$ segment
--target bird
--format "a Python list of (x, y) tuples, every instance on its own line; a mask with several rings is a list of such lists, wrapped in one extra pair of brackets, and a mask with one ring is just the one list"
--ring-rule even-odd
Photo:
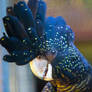
[(75, 36), (75, 35), (70, 26), (66, 23), (65, 19), (61, 16), (54, 17), (52, 16), (46, 17), (46, 11), (47, 7), (45, 1), (41, 0), (35, 0), (33, 3), (32, 0), (29, 0), (27, 5), (24, 1), (20, 1), (17, 3), (12, 7), (8, 7), (7, 10), (7, 16), (3, 17), (3, 21), (6, 33), (3, 33), (3, 37), (0, 38), (0, 43), (8, 52), (8, 54), (3, 57), (4, 61), (8, 62), (9, 63), (14, 63), (17, 65), (21, 66), (25, 65), (29, 63), (30, 64), (30, 68), (35, 76), (42, 80), (47, 81), (47, 83), (42, 90), (42, 92), (92, 92), (92, 88), (91, 84), (92, 80), (92, 67), (82, 54), (74, 44)]

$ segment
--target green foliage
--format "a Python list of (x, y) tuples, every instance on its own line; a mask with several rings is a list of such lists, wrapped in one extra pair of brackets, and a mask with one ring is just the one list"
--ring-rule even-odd
[(85, 7), (89, 8), (90, 9), (91, 8), (92, 10), (92, 0), (83, 0), (83, 1), (85, 5)]
[(75, 43), (77, 47), (86, 58), (89, 62), (90, 63), (92, 64), (92, 42), (77, 42)]

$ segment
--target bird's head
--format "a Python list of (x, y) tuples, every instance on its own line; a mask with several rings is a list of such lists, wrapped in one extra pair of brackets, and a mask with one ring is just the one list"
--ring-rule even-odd
[[(45, 42), (44, 46), (45, 46), (44, 52), (46, 53), (42, 53), (44, 54), (38, 56), (30, 62), (30, 66), (33, 73), (35, 75), (39, 78), (46, 81), (52, 81), (53, 79), (54, 73), (53, 73), (55, 69), (57, 70), (55, 65), (59, 65), (56, 63), (58, 63), (62, 62), (62, 54), (65, 52), (62, 52), (66, 49), (68, 49), (68, 45), (72, 42), (74, 41), (74, 34), (71, 29), (66, 23), (64, 19), (61, 17), (55, 17), (57, 18), (52, 17), (48, 17), (46, 20), (45, 27), (45, 39), (44, 44)], [(60, 54), (60, 57), (59, 57), (61, 60), (58, 61), (57, 55), (58, 57)]]

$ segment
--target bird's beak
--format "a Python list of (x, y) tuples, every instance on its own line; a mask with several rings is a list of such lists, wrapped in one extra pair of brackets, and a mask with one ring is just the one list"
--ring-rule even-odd
[(34, 75), (39, 78), (46, 81), (50, 81), (53, 80), (52, 75), (52, 65), (49, 63), (47, 62), (49, 61), (44, 58), (36, 58), (30, 62), (30, 67)]

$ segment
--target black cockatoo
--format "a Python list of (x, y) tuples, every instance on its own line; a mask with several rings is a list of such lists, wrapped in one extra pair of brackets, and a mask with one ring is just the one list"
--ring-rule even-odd
[(4, 33), (3, 37), (0, 39), (0, 43), (9, 53), (9, 55), (6, 55), (2, 58), (6, 61), (12, 63), (14, 62), (18, 65), (24, 65), (28, 63), (29, 63), (32, 71), (37, 77), (44, 80), (48, 82), (44, 88), (43, 88), (42, 92), (92, 92), (91, 81), (92, 83), (92, 68), (91, 66), (79, 51), (74, 44), (74, 33), (71, 28), (67, 24), (65, 20), (60, 16), (56, 17), (47, 17), (46, 19), (46, 5), (44, 1), (42, 0), (36, 1), (38, 0), (29, 0), (28, 5), (23, 1), (20, 1), (12, 7), (7, 8), (7, 16), (4, 17), (3, 20), (7, 35)]

